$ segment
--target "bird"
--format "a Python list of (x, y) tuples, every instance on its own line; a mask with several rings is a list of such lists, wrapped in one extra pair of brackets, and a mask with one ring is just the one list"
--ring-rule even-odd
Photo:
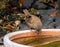
[(42, 22), (40, 18), (34, 15), (31, 15), (27, 9), (24, 9), (23, 11), (26, 16), (25, 22), (26, 20), (26, 24), (30, 29), (34, 29), (35, 30), (38, 35), (41, 30), (42, 26)]

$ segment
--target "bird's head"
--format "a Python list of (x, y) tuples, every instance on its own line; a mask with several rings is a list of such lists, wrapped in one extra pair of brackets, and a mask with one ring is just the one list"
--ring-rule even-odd
[(25, 21), (29, 21), (30, 20), (32, 16), (31, 15), (27, 9), (24, 9), (23, 11), (26, 16)]
[(28, 15), (27, 17), (26, 15), (25, 21), (28, 22), (30, 21), (32, 16)]
[(25, 17), (27, 18), (31, 18), (31, 16), (29, 15), (27, 16)]

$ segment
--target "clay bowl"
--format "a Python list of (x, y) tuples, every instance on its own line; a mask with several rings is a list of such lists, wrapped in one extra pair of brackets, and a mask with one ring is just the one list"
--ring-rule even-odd
[[(4, 46), (6, 47), (10, 47), (8, 46), (13, 47), (34, 47), (29, 45), (19, 44), (19, 43), (22, 39), (23, 38), (32, 37), (36, 37), (37, 35), (35, 31), (35, 30), (30, 31), (32, 30), (21, 30), (23, 31), (18, 31), (10, 33), (4, 36)], [(58, 29), (42, 29), (40, 33), (39, 34), (40, 37), (43, 37), (46, 36), (44, 37), (49, 36), (56, 36), (60, 35), (60, 30)]]

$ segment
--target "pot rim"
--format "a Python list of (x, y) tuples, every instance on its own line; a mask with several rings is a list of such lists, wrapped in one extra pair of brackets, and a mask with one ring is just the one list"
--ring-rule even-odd
[[(5, 41), (11, 44), (12, 45), (24, 46), (29, 47), (33, 47), (31, 46), (25, 45), (16, 43), (10, 40), (9, 38), (12, 37), (12, 36), (20, 33), (21, 35), (21, 33), (32, 32), (29, 30), (22, 30), (14, 32), (8, 34), (4, 36), (4, 44), (5, 42)], [(42, 29), (42, 31), (51, 31), (56, 32), (54, 31), (59, 32), (60, 30), (60, 29)], [(36, 30), (31, 30), (34, 31)]]
[[(24, 46), (29, 47), (33, 47), (31, 46), (25, 45), (16, 43), (10, 40), (10, 36), (11, 37), (15, 35), (21, 33), (19, 34), (23, 33), (30, 32), (30, 30), (20, 30), (22, 31), (18, 31), (10, 33), (4, 36), (4, 43), (7, 42), (5, 43), (10, 43), (11, 46), (11, 44), (14, 45), (21, 46), (26, 47)], [(34, 31), (33, 29), (32, 31)]]

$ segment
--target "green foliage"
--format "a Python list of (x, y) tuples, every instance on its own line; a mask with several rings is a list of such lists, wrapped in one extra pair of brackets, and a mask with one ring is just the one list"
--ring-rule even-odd
[(37, 10), (33, 8), (31, 8), (30, 11), (31, 14), (35, 15), (39, 14), (38, 10)]

